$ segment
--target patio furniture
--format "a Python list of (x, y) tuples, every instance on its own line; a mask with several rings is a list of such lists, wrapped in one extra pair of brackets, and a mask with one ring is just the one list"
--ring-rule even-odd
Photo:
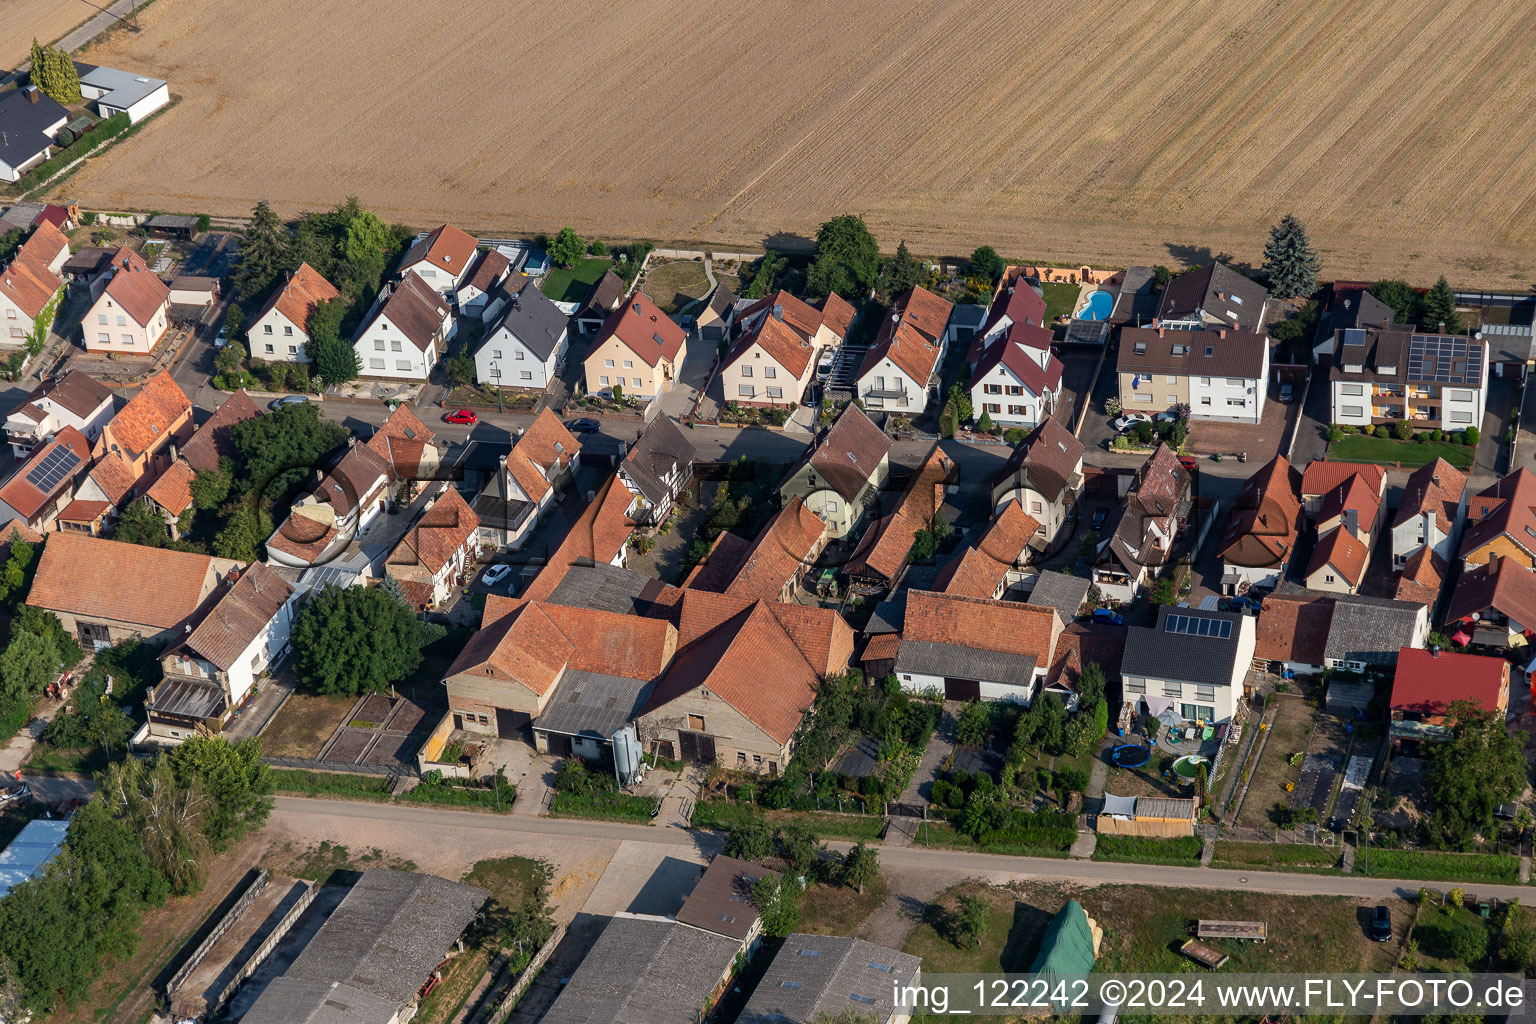
[(1182, 742), (1182, 730), (1177, 727), (1171, 727), (1168, 731), (1168, 738), (1170, 742), (1176, 744)]
[(1209, 726), (1205, 726), (1201, 734), (1201, 739), (1207, 741), (1213, 739), (1215, 732), (1214, 727), (1207, 725)]

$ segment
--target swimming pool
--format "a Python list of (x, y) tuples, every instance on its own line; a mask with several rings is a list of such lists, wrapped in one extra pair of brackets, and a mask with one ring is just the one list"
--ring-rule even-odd
[(1114, 297), (1109, 291), (1097, 290), (1088, 295), (1086, 303), (1082, 309), (1076, 314), (1076, 318), (1082, 320), (1099, 321), (1107, 319), (1113, 309)]

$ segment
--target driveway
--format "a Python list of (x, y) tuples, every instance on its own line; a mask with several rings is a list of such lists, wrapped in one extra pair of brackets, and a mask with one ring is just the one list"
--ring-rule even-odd
[(691, 414), (698, 398), (708, 382), (711, 374), (716, 351), (715, 345), (702, 339), (697, 330), (690, 330), (686, 345), (685, 357), (673, 388), (660, 397), (661, 412), (676, 419)]

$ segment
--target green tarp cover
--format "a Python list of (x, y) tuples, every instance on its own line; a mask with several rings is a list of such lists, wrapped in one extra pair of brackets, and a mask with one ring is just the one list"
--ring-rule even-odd
[(1030, 973), (1082, 974), (1091, 973), (1095, 960), (1093, 937), (1087, 913), (1077, 900), (1069, 900), (1047, 927)]

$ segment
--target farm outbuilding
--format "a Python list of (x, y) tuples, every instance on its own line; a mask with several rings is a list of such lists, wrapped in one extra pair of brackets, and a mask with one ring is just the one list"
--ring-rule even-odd
[(1098, 814), (1096, 830), (1101, 834), (1168, 838), (1192, 836), (1196, 801), (1192, 798), (1148, 797), (1123, 797), (1105, 793), (1103, 806)]
[(195, 216), (185, 215), (157, 214), (145, 222), (144, 226), (150, 233), (162, 237), (190, 240), (197, 236), (199, 218)]

